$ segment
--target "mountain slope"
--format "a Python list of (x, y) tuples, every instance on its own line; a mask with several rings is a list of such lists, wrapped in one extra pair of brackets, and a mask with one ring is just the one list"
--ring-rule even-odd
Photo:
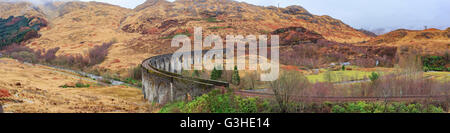
[(293, 38), (292, 42), (301, 41), (314, 41), (320, 38), (341, 42), (353, 43), (367, 40), (372, 38), (358, 31), (338, 20), (330, 17), (313, 15), (300, 6), (292, 6), (285, 8), (265, 7), (227, 0), (178, 0), (174, 2), (168, 2), (164, 0), (149, 0), (134, 9), (128, 9), (108, 4), (96, 2), (56, 2), (39, 5), (34, 5), (27, 3), (4, 3), (0, 8), (6, 12), (0, 12), (0, 16), (22, 15), (29, 16), (39, 16), (48, 20), (48, 26), (39, 31), (40, 37), (24, 42), (28, 46), (34, 49), (49, 49), (60, 47), (57, 55), (78, 54), (85, 54), (88, 49), (106, 42), (114, 41), (106, 60), (95, 67), (102, 69), (125, 72), (130, 68), (140, 64), (142, 60), (151, 56), (175, 51), (177, 48), (170, 48), (171, 36), (178, 34), (193, 34), (193, 27), (203, 27), (203, 35), (217, 34), (222, 36), (232, 34), (249, 35), (269, 34), (281, 29), (293, 27), (298, 27), (312, 32), (311, 36), (305, 37), (290, 37), (295, 36), (310, 35), (299, 32), (285, 35), (289, 38)]
[(390, 32), (372, 39), (365, 43), (360, 44), (362, 45), (377, 46), (411, 46), (416, 48), (420, 50), (426, 54), (444, 54), (445, 52), (449, 52), (450, 44), (450, 27), (445, 30), (434, 29), (418, 30), (409, 30), (401, 29)]
[(7, 2), (0, 0), (0, 17), (3, 18), (7, 18), (10, 16), (21, 16), (32, 17), (30, 16), (40, 17), (44, 18), (45, 14), (41, 9), (37, 7), (30, 3), (24, 2)]
[(244, 35), (249, 34), (262, 34), (274, 31), (281, 28), (294, 27), (305, 27), (306, 29), (314, 31), (322, 35), (327, 39), (339, 42), (355, 43), (367, 40), (371, 38), (363, 33), (356, 30), (340, 21), (329, 16), (318, 16), (311, 14), (306, 10), (299, 6), (290, 6), (285, 8), (267, 7), (257, 6), (245, 3), (237, 2), (230, 0), (177, 0), (174, 2), (168, 2), (164, 0), (147, 0), (145, 3), (135, 8), (135, 12), (124, 20), (121, 27), (124, 31), (141, 33), (146, 34), (161, 34), (168, 36), (178, 29), (191, 29), (194, 27), (203, 27), (205, 34), (217, 34), (222, 35), (239, 33)]
[[(148, 112), (153, 111), (148, 109), (149, 106), (143, 98), (141, 90), (135, 88), (124, 86), (102, 86), (96, 85), (97, 83), (87, 80), (76, 75), (45, 66), (27, 64), (21, 63), (15, 60), (6, 58), (0, 58), (0, 72), (3, 76), (0, 79), (0, 103), (6, 112), (19, 113), (78, 113), (83, 112), (87, 113), (110, 112)], [(80, 82), (92, 85), (88, 88), (62, 88), (61, 85), (73, 84)], [(8, 92), (5, 98), (1, 96), (2, 92)]]

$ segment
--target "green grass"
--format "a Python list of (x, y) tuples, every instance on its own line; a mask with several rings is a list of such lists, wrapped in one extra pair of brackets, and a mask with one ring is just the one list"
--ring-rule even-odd
[(218, 18), (213, 17), (209, 17), (211, 18), (207, 18), (204, 20), (211, 23), (215, 23), (222, 22), (224, 21), (218, 20), (216, 19)]
[(386, 104), (381, 102), (367, 102), (361, 101), (359, 102), (351, 102), (335, 104), (332, 108), (331, 111), (333, 113), (443, 113), (445, 112), (443, 108), (439, 106), (434, 106), (432, 103), (427, 106), (417, 103), (401, 103), (397, 102), (391, 103)]
[(248, 113), (269, 112), (266, 110), (270, 109), (269, 104), (267, 100), (260, 99), (256, 97), (244, 97), (236, 96), (231, 93), (221, 94), (218, 90), (214, 90), (209, 93), (196, 98), (192, 101), (188, 102), (176, 102), (167, 104), (161, 108), (160, 113), (180, 113), (178, 112), (187, 113)]
[(213, 27), (209, 27), (208, 29), (216, 30), (219, 29), (223, 29), (232, 28), (232, 26), (217, 26)]
[(63, 85), (58, 87), (62, 88), (72, 88), (70, 86), (66, 85)]
[(70, 86), (66, 84), (58, 87), (62, 88), (89, 88), (91, 85), (90, 84), (76, 83), (75, 86)]
[(176, 34), (175, 35), (165, 36), (167, 37), (162, 37), (159, 39), (171, 39), (178, 35), (185, 35), (189, 37), (190, 36), (192, 35), (186, 30), (185, 32)]
[(176, 113), (179, 109), (181, 107), (186, 103), (184, 102), (175, 102), (173, 103), (167, 104), (159, 110), (159, 113)]
[(270, 31), (262, 30), (261, 30), (258, 32), (265, 34), (270, 34)]
[[(319, 74), (315, 75), (306, 75), (306, 76), (310, 82), (314, 83), (319, 82), (325, 82), (329, 80), (334, 83), (338, 82), (351, 81), (363, 80), (368, 79), (372, 72), (366, 71), (351, 70), (348, 70), (344, 71), (331, 71), (323, 72)], [(430, 78), (438, 81), (445, 82), (449, 82), (450, 80), (450, 72), (425, 72), (424, 74), (425, 78)], [(381, 71), (383, 72), (377, 72), (382, 75), (391, 72), (385, 72)]]
[(125, 81), (126, 83), (131, 84), (136, 84), (140, 81), (130, 78), (126, 78)]
[(352, 71), (349, 70), (345, 71), (331, 71), (325, 72), (315, 75), (308, 75), (306, 76), (310, 82), (314, 83), (319, 82), (324, 82), (329, 81), (334, 82), (351, 81), (362, 80), (367, 79), (371, 72), (361, 71)]
[[(276, 104), (277, 103), (272, 103), (267, 100), (261, 101), (254, 97), (244, 98), (237, 96), (226, 94), (219, 94), (209, 93), (197, 98), (196, 100), (189, 102), (176, 102), (164, 105), (158, 113), (271, 113), (280, 113)], [(287, 106), (294, 112), (298, 111), (303, 112), (308, 112), (315, 113), (313, 112), (332, 113), (442, 113), (446, 112), (446, 106), (443, 104), (423, 104), (412, 102), (407, 103), (399, 102), (392, 102), (388, 103), (380, 102), (368, 102), (361, 101), (357, 102), (335, 102), (313, 103), (305, 103), (293, 102)], [(296, 109), (302, 109), (300, 110), (294, 110)]]
[(76, 88), (88, 88), (91, 86), (89, 84), (77, 83), (75, 85)]
[[(142, 82), (139, 80), (138, 80), (131, 78), (127, 78), (123, 81), (121, 81), (127, 83), (128, 84), (133, 85), (138, 87), (142, 87)], [(120, 81), (122, 80), (118, 80)]]
[(424, 74), (425, 78), (431, 78), (438, 81), (443, 82), (449, 82), (450, 80), (450, 72), (427, 72), (425, 73)]

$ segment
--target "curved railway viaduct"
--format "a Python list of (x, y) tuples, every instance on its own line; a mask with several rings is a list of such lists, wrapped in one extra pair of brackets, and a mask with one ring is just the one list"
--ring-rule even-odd
[[(190, 97), (194, 98), (195, 97), (200, 96), (216, 88), (220, 88), (229, 87), (229, 83), (220, 81), (202, 79), (196, 78), (181, 76), (182, 69), (175, 69), (175, 67), (182, 68), (180, 63), (175, 62), (182, 62), (183, 58), (172, 58), (172, 54), (166, 54), (152, 57), (143, 61), (141, 65), (143, 69), (142, 74), (142, 78), (144, 98), (156, 103), (163, 104), (173, 101), (187, 100)], [(392, 101), (410, 101), (432, 99), (442, 101), (448, 101), (450, 97), (447, 95), (442, 96), (412, 96), (390, 97), (299, 97), (295, 96), (297, 100), (308, 101), (333, 101), (337, 102), (350, 101), (383, 101), (387, 100)], [(256, 96), (264, 98), (272, 98), (274, 94), (268, 93), (264, 93), (241, 91), (235, 91), (234, 94), (245, 96)], [(192, 62), (195, 60), (202, 60), (200, 59), (194, 59), (190, 61)], [(192, 56), (195, 51), (190, 51)]]
[[(141, 65), (143, 69), (142, 72), (142, 78), (144, 98), (156, 103), (163, 104), (173, 101), (183, 100), (187, 100), (191, 97), (196, 97), (208, 92), (215, 88), (219, 88), (228, 87), (229, 83), (220, 81), (201, 79), (200, 78), (186, 77), (181, 75), (182, 69), (175, 69), (179, 67), (182, 68), (180, 62), (182, 62), (184, 58), (177, 58), (173, 59), (172, 56), (174, 54), (166, 54), (152, 57), (143, 61)], [(201, 60), (200, 59), (193, 59), (195, 60)]]

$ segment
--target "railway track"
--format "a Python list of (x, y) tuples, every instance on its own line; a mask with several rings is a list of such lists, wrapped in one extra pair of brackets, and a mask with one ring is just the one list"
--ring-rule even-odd
[[(449, 95), (427, 96), (429, 95), (413, 96), (403, 96), (371, 97), (329, 97), (307, 96), (295, 96), (297, 95), (291, 97), (295, 100), (302, 101), (310, 101), (319, 102), (326, 101), (335, 102), (358, 101), (422, 101), (426, 100), (441, 101), (450, 101), (450, 97)], [(166, 63), (154, 63), (152, 64), (147, 61), (143, 61), (142, 65), (160, 72), (167, 75), (176, 75), (177, 78), (184, 79), (190, 81), (191, 78), (175, 73), (163, 69), (161, 70), (156, 66), (170, 66)], [(237, 95), (248, 97), (274, 98), (274, 94), (272, 93), (264, 92), (241, 91), (234, 91), (233, 93)], [(335, 83), (333, 84), (339, 85), (356, 83), (367, 82), (371, 81), (368, 79), (361, 79), (363, 80), (351, 81), (347, 81)], [(209, 84), (208, 80), (204, 79), (198, 79), (196, 82)], [(218, 85), (214, 84), (217, 89), (225, 85)], [(153, 57), (148, 59), (157, 58), (158, 56)], [(191, 54), (195, 51), (189, 51)], [(223, 92), (225, 88), (221, 88)], [(164, 54), (159, 56), (165, 56)], [(204, 52), (206, 51), (201, 51)], [(169, 55), (171, 54), (166, 54)]]

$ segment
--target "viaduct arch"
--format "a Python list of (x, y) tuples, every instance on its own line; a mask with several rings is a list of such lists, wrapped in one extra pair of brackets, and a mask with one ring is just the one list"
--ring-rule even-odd
[[(186, 77), (181, 75), (182, 70), (178, 70), (173, 67), (181, 67), (182, 58), (172, 59), (172, 54), (165, 54), (163, 55), (155, 56), (147, 59), (142, 62), (142, 89), (144, 94), (144, 98), (151, 102), (153, 102), (161, 104), (165, 104), (172, 101), (186, 100), (189, 97), (197, 97), (210, 91), (218, 87), (228, 87), (229, 83), (220, 81), (201, 79), (200, 78)], [(208, 51), (202, 51), (203, 54)], [(199, 60), (202, 58), (194, 59), (195, 60)]]

